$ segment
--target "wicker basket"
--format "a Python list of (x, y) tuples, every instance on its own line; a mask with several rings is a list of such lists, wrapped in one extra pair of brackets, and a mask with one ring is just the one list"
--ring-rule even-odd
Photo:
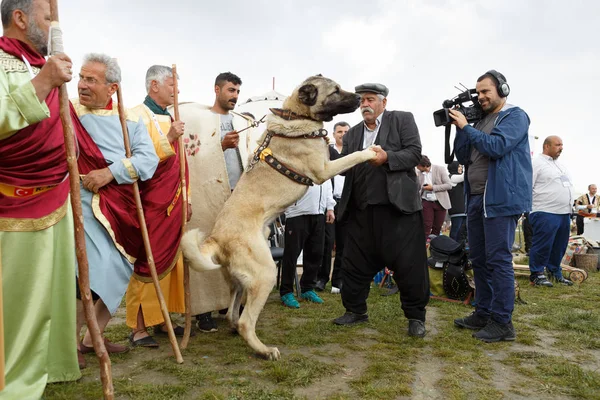
[(588, 272), (596, 272), (598, 263), (598, 254), (575, 254), (574, 257), (575, 263), (575, 267), (586, 270)]

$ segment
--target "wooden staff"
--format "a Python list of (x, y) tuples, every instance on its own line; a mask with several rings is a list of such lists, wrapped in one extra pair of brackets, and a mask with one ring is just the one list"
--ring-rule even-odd
[[(181, 189), (183, 194), (182, 199), (182, 222), (181, 233), (182, 237), (185, 232), (185, 228), (187, 221), (187, 211), (188, 205), (187, 190), (187, 186), (185, 173), (186, 171), (185, 150), (182, 135), (178, 139)], [(185, 306), (185, 325), (184, 334), (181, 343), (181, 348), (186, 349), (188, 344), (191, 332), (191, 297), (189, 275), (189, 266), (184, 262), (184, 284)], [(174, 63), (172, 66), (172, 72), (174, 88), (174, 102), (173, 106), (174, 112), (174, 121), (180, 121), (178, 98), (178, 78), (176, 66)]]
[[(167, 326), (167, 333), (177, 361), (180, 365), (183, 361), (173, 329), (171, 321), (167, 307), (161, 290), (157, 272), (153, 257), (146, 223), (142, 205), (138, 182), (134, 180), (133, 185), (134, 195), (139, 222), (145, 249), (153, 283), (155, 288), (161, 311), (165, 322)], [(124, 143), (127, 158), (131, 158), (131, 153), (129, 137), (126, 121), (126, 116), (122, 99), (121, 85), (119, 84), (117, 90), (117, 102), (119, 117), (123, 133)]]
[[(87, 327), (91, 335), (93, 346), (100, 363), (100, 372), (103, 389), (104, 399), (114, 399), (114, 390), (112, 381), (111, 362), (102, 339), (95, 313), (89, 282), (89, 269), (85, 241), (80, 190), (80, 177), (78, 169), (73, 127), (71, 117), (70, 104), (66, 84), (59, 86), (59, 104), (60, 116), (63, 128), (65, 148), (68, 167), (70, 186), (70, 197), (74, 220), (76, 254), (78, 265), (78, 281)], [(52, 41), (52, 55), (64, 52), (62, 45), (62, 34), (58, 27), (58, 11), (57, 0), (50, 0), (51, 19), (54, 27)]]

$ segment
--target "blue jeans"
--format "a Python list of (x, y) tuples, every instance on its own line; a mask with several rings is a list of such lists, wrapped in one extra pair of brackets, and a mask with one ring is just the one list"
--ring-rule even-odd
[(461, 234), (463, 229), (463, 225), (465, 224), (467, 217), (463, 215), (459, 216), (451, 216), (451, 227), (449, 237), (458, 242), (460, 242), (463, 238)]
[(535, 212), (528, 215), (533, 229), (533, 236), (529, 262), (531, 275), (540, 275), (544, 274), (544, 267), (556, 278), (562, 277), (561, 261), (565, 253), (570, 234), (570, 214), (554, 214), (543, 212)]
[(468, 219), (467, 223), (470, 257), (474, 269), (476, 312), (479, 316), (486, 318), (490, 317), (499, 323), (505, 324), (511, 321), (515, 298), (514, 281), (514, 274), (511, 251), (515, 236), (515, 232), (519, 215), (488, 218), (484, 217), (483, 200), (483, 195), (471, 195), (468, 200), (467, 209)]

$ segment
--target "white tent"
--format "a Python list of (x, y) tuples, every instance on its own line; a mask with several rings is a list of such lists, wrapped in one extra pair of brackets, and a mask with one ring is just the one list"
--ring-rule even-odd
[[(265, 115), (269, 115), (270, 113), (269, 108), (281, 108), (284, 100), (287, 96), (272, 90), (262, 95), (249, 98), (246, 102), (240, 104), (236, 107), (235, 111), (239, 113), (249, 112), (254, 116), (256, 120), (260, 120)], [(253, 130), (250, 148), (260, 137), (266, 128), (266, 124), (262, 124), (257, 128)]]

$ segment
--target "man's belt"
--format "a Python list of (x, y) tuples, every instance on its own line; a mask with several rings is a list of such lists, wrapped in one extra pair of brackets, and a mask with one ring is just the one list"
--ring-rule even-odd
[(21, 198), (34, 196), (45, 192), (54, 188), (59, 185), (42, 186), (34, 187), (26, 187), (14, 186), (6, 184), (0, 183), (0, 193), (8, 197)]

